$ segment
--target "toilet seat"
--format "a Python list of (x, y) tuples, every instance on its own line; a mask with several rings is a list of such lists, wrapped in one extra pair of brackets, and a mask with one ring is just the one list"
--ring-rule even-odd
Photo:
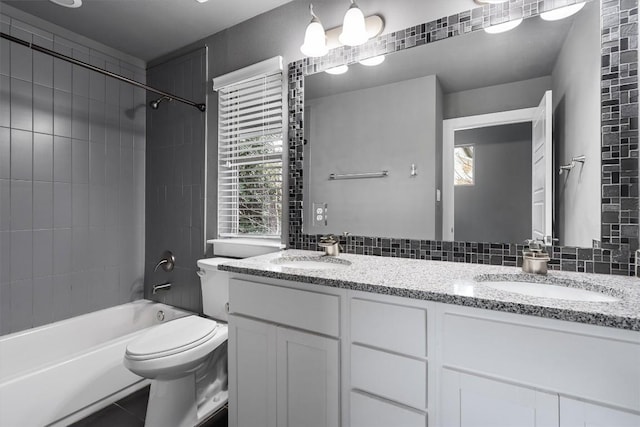
[(126, 358), (137, 361), (143, 361), (165, 357), (188, 351), (205, 343), (213, 338), (217, 333), (220, 325), (215, 321), (197, 316), (187, 316), (157, 326), (145, 334), (128, 345), (126, 351)]

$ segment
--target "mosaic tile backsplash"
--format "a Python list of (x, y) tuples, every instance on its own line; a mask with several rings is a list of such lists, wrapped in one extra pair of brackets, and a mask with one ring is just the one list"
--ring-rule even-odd
[[(601, 90), (602, 164), (601, 174), (602, 192), (602, 249), (554, 246), (548, 249), (551, 257), (549, 269), (581, 272), (626, 275), (635, 275), (634, 254), (639, 244), (638, 161), (638, 0), (601, 0), (602, 68)], [(389, 53), (467, 33), (510, 20), (535, 16), (544, 11), (564, 5), (573, 4), (576, 0), (511, 0), (503, 3), (488, 5), (377, 37), (362, 46), (337, 48), (320, 58), (306, 58), (289, 64), (289, 248), (319, 250), (317, 243), (320, 236), (304, 234), (303, 229), (303, 140), (304, 76), (346, 63), (352, 63), (368, 57)], [(489, 243), (433, 241), (357, 236), (342, 236), (341, 241), (346, 253), (511, 266), (521, 266), (523, 245)]]

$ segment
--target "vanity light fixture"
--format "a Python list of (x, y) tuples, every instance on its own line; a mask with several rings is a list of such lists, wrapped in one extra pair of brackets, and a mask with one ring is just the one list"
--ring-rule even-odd
[(195, 0), (199, 3), (205, 3), (209, 0)]
[(310, 57), (320, 57), (326, 55), (328, 52), (326, 41), (326, 33), (320, 21), (313, 11), (313, 5), (310, 3), (309, 8), (312, 19), (306, 29), (305, 34), (304, 42), (300, 49), (303, 54)]
[(359, 61), (360, 64), (367, 66), (375, 66), (379, 65), (384, 62), (385, 58), (385, 55), (378, 55), (380, 56), (376, 56), (365, 59)]
[[(356, 46), (364, 43), (368, 40), (381, 34), (384, 28), (384, 20), (378, 15), (372, 15), (365, 18), (360, 10), (353, 0), (351, 0), (351, 6), (345, 15), (343, 23), (344, 25), (330, 29), (325, 32), (318, 18), (313, 11), (313, 7), (310, 3), (310, 11), (312, 19), (305, 32), (305, 37), (304, 42), (300, 49), (305, 56), (316, 57), (324, 56), (331, 49), (346, 45), (351, 46)], [(362, 23), (359, 17), (362, 16)]]
[(365, 43), (369, 38), (367, 34), (364, 15), (360, 9), (356, 4), (354, 0), (350, 0), (351, 4), (344, 17), (343, 22), (342, 31), (339, 36), (339, 40), (343, 45), (352, 46), (357, 46)]
[(485, 32), (492, 34), (496, 34), (506, 32), (511, 30), (515, 28), (523, 22), (523, 17), (518, 19), (514, 20), (494, 25), (484, 28)]
[(57, 5), (69, 8), (77, 8), (81, 6), (82, 4), (82, 0), (49, 0), (53, 3)]
[(348, 66), (346, 65), (342, 65), (335, 67), (325, 70), (326, 73), (334, 75), (338, 75), (346, 73), (348, 70)]
[(544, 20), (549, 21), (554, 21), (563, 19), (573, 15), (582, 9), (587, 2), (581, 2), (570, 5), (558, 8), (548, 11), (540, 13), (540, 17)]

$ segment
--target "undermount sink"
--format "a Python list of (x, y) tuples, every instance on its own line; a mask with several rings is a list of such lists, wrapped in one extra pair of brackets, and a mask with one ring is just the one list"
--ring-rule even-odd
[(321, 270), (326, 270), (342, 268), (350, 266), (352, 262), (338, 258), (327, 256), (323, 256), (319, 257), (301, 257), (279, 258), (272, 260), (271, 262), (281, 267), (296, 269)]
[(547, 283), (530, 282), (520, 281), (481, 281), (482, 284), (497, 290), (530, 296), (566, 300), (586, 302), (616, 302), (621, 300), (615, 297), (598, 292), (571, 287), (555, 285)]

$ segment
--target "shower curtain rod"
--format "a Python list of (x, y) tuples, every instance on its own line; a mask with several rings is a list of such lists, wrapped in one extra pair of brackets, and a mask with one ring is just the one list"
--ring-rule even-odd
[(0, 31), (0, 37), (27, 47), (37, 51), (54, 57), (71, 63), (78, 66), (85, 68), (116, 79), (133, 85), (151, 92), (153, 92), (162, 96), (194, 107), (202, 112), (206, 112), (206, 105), (203, 103), (197, 103), (154, 88), (120, 75), (108, 71), (65, 55), (32, 43), (23, 40)]

